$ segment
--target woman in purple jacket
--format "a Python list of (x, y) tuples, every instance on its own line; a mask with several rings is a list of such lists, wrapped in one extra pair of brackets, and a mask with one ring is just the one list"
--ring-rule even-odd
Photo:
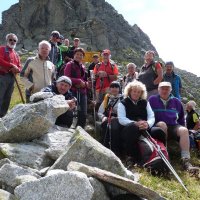
[(71, 89), (72, 95), (76, 97), (77, 98), (78, 114), (78, 120), (76, 126), (80, 126), (84, 128), (86, 123), (87, 107), (87, 92), (88, 84), (87, 79), (85, 66), (82, 63), (85, 53), (83, 49), (81, 48), (77, 48), (74, 52), (74, 59), (66, 64), (66, 66), (64, 70), (64, 75), (70, 77), (72, 82), (72, 86)]

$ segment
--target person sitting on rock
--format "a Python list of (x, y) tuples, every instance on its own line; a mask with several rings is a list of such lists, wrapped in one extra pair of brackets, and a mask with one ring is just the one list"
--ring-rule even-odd
[(86, 124), (87, 108), (87, 90), (89, 87), (89, 85), (87, 79), (85, 66), (82, 63), (85, 53), (83, 49), (81, 48), (77, 48), (74, 52), (74, 57), (73, 61), (68, 62), (64, 70), (64, 75), (69, 76), (72, 81), (72, 85), (71, 89), (73, 96), (75, 96), (77, 98), (78, 108), (78, 120), (76, 126), (80, 126), (83, 128), (84, 128)]
[(186, 105), (186, 109), (187, 113), (186, 118), (186, 124), (188, 129), (191, 130), (197, 131), (200, 130), (200, 121), (198, 113), (195, 110), (196, 105), (195, 101), (191, 101), (193, 100), (189, 101)]
[(158, 127), (162, 128), (163, 131), (167, 134), (167, 138), (170, 139), (174, 139), (178, 141), (180, 146), (181, 152), (181, 157), (183, 168), (183, 169), (193, 173), (199, 172), (199, 169), (197, 167), (193, 167), (190, 162), (190, 157), (189, 144), (190, 146), (189, 138), (189, 134), (188, 130), (185, 126), (184, 112), (183, 107), (180, 101), (175, 97), (171, 94), (172, 88), (171, 83), (169, 82), (161, 82), (158, 87), (158, 91), (159, 93), (160, 94), (151, 96), (149, 100), (151, 106), (155, 114), (155, 122)]
[(97, 109), (102, 102), (105, 94), (109, 92), (109, 87), (111, 82), (115, 80), (117, 80), (118, 72), (117, 64), (111, 63), (110, 58), (111, 54), (110, 50), (106, 49), (102, 51), (102, 62), (99, 63), (95, 65), (94, 70), (94, 74), (96, 78), (96, 97)]
[[(123, 98), (123, 97), (120, 93), (120, 86), (119, 82), (115, 81), (113, 81), (110, 85), (109, 89), (109, 93), (105, 95), (104, 99), (98, 110), (98, 116), (101, 122), (101, 129), (100, 134), (101, 132), (101, 137), (100, 142), (105, 146), (108, 148), (112, 148), (111, 149), (116, 155), (120, 155), (121, 153), (121, 148), (120, 129), (120, 125), (117, 118), (117, 108), (119, 103)], [(111, 129), (109, 129), (108, 122), (110, 122)]]
[(121, 136), (123, 141), (124, 150), (128, 160), (132, 159), (132, 162), (140, 162), (140, 151), (137, 146), (140, 137), (143, 132), (148, 131), (152, 137), (161, 141), (164, 145), (166, 142), (166, 135), (163, 130), (157, 127), (153, 127), (155, 120), (154, 114), (149, 103), (146, 99), (147, 97), (147, 93), (145, 85), (139, 81), (135, 80), (136, 81), (131, 82), (125, 87), (124, 94), (124, 100), (119, 103), (117, 112), (118, 116), (119, 122), (122, 126)]
[(142, 66), (138, 76), (138, 80), (142, 82), (146, 86), (147, 90), (148, 99), (151, 95), (153, 95), (158, 94), (158, 84), (162, 81), (163, 77), (163, 72), (161, 64), (159, 62), (155, 62), (154, 60), (155, 56), (155, 52), (150, 50), (146, 52), (144, 56), (144, 60), (145, 62), (143, 66)]
[(38, 48), (38, 55), (34, 57), (28, 58), (20, 74), (21, 79), (25, 86), (26, 90), (26, 101), (29, 102), (29, 97), (33, 94), (40, 91), (43, 88), (49, 85), (51, 85), (55, 74), (55, 68), (54, 64), (50, 61), (48, 56), (51, 49), (51, 44), (47, 41), (44, 40), (39, 43)]
[(134, 63), (131, 63), (127, 64), (127, 66), (128, 74), (123, 77), (123, 90), (125, 87), (128, 83), (138, 79), (138, 72), (136, 72), (136, 65)]
[(71, 79), (69, 77), (65, 76), (62, 76), (57, 79), (57, 81), (53, 83), (55, 84), (50, 85), (47, 87), (46, 87), (41, 90), (43, 92), (51, 92), (56, 95), (58, 95), (60, 94), (64, 96), (70, 109), (66, 112), (58, 117), (56, 120), (55, 124), (59, 126), (64, 127), (70, 128), (73, 122), (73, 110), (76, 106), (76, 99), (72, 94), (70, 91), (70, 89), (72, 85)]

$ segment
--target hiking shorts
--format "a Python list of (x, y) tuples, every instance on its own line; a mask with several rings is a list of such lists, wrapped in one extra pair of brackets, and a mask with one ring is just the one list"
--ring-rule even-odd
[(181, 128), (181, 125), (168, 125), (168, 131), (167, 129), (168, 135), (168, 140), (174, 140), (179, 141), (179, 136), (177, 134), (177, 130), (180, 126)]

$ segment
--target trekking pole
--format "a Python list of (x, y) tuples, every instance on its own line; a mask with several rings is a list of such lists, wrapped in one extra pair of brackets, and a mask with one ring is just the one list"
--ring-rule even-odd
[(148, 131), (144, 131), (143, 134), (143, 136), (147, 138), (154, 148), (158, 154), (167, 166), (171, 172), (172, 172), (175, 177), (185, 190), (189, 195), (189, 191), (188, 190), (181, 179), (176, 172), (170, 163), (161, 150), (160, 146), (157, 144), (155, 142), (152, 138), (150, 134), (149, 135)]
[(16, 74), (13, 74), (14, 78), (15, 81), (20, 95), (22, 103), (25, 104), (25, 99), (24, 101), (23, 95), (21, 90), (17, 79), (15, 75)]
[[(93, 70), (90, 70), (91, 77), (92, 89), (92, 96), (93, 102), (95, 102), (95, 98), (94, 83), (94, 75)], [(94, 103), (93, 110), (94, 120), (95, 134), (96, 132), (96, 114), (95, 105)]]
[(109, 111), (108, 119), (107, 120), (107, 124), (106, 133), (104, 139), (104, 144), (105, 146), (106, 138), (107, 138), (107, 134), (109, 134), (109, 147), (111, 151), (111, 138), (112, 140), (111, 131), (111, 121), (112, 107), (111, 107)]

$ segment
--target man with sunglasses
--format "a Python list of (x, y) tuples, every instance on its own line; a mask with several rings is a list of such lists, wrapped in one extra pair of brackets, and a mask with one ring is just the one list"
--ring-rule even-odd
[(20, 59), (15, 50), (14, 50), (16, 46), (18, 39), (16, 35), (12, 33), (10, 33), (6, 35), (6, 42), (7, 42), (6, 46), (0, 46), (0, 118), (6, 115), (7, 112), (9, 107), (11, 98), (14, 88), (14, 80), (15, 82), (14, 76), (21, 71), (21, 64)]

